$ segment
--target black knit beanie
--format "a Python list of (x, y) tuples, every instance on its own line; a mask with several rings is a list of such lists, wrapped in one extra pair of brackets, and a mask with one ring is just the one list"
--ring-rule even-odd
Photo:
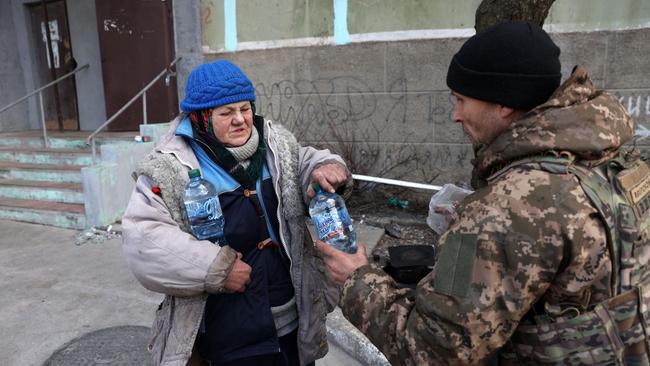
[(560, 50), (541, 27), (528, 22), (517, 21), (498, 24), (469, 38), (454, 56), (448, 69), (447, 84), (450, 89), (463, 95), (484, 101), (493, 102), (516, 109), (529, 110), (545, 102), (560, 84), (561, 70), (559, 58)]

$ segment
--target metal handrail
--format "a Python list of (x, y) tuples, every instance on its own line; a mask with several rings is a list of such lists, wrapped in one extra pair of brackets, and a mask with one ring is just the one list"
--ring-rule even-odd
[(16, 105), (34, 95), (38, 93), (39, 95), (39, 102), (40, 108), (41, 120), (43, 131), (44, 145), (46, 148), (49, 147), (49, 142), (48, 142), (43, 103), (42, 91), (79, 72), (80, 71), (89, 67), (89, 64), (85, 64), (85, 65), (78, 67), (72, 71), (47, 84), (33, 91), (0, 109), (0, 113), (1, 113)]
[(86, 144), (92, 146), (92, 152), (93, 162), (96, 158), (96, 151), (95, 136), (104, 128), (111, 123), (142, 95), (143, 99), (143, 116), (144, 124), (147, 125), (146, 94), (147, 90), (151, 88), (162, 76), (174, 76), (175, 72), (171, 71), (171, 67), (175, 65), (182, 57), (180, 56), (175, 59), (167, 66), (131, 99), (93, 132), (88, 137), (86, 140)]

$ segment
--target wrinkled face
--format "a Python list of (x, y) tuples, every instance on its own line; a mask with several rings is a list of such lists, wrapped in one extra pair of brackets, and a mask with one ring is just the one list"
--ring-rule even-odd
[(465, 133), (474, 145), (483, 144), (489, 144), (510, 125), (510, 120), (505, 120), (500, 116), (499, 111), (500, 105), (498, 104), (484, 101), (465, 96), (456, 92), (452, 91), (452, 95), (455, 99), (452, 115), (452, 119), (456, 122), (461, 123)]
[(244, 101), (225, 105), (212, 109), (211, 118), (215, 135), (218, 141), (227, 146), (231, 146), (236, 147), (245, 144), (248, 140), (252, 132), (253, 116), (251, 105), (249, 101)]

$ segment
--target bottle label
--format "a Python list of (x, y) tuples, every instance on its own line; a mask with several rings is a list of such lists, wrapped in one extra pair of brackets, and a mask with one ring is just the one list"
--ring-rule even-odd
[(342, 222), (341, 222), (336, 208), (331, 208), (333, 209), (326, 210), (317, 215), (313, 218), (317, 231), (318, 236), (321, 240), (325, 240), (328, 238), (336, 237), (343, 232)]
[(213, 220), (221, 216), (221, 211), (217, 197), (216, 196), (208, 199), (204, 201), (186, 203), (186, 207), (189, 218), (200, 217), (207, 217), (208, 220)]

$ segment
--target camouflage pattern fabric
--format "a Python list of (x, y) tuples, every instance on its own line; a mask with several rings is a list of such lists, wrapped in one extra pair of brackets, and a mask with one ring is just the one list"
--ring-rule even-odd
[[(585, 69), (577, 68), (572, 75), (554, 94), (549, 101), (529, 112), (515, 122), (491, 144), (478, 149), (472, 175), (480, 185), (458, 208), (459, 215), (439, 241), (439, 255), (433, 271), (419, 283), (415, 291), (400, 289), (384, 271), (371, 265), (358, 269), (345, 283), (340, 304), (345, 316), (356, 326), (396, 365), (457, 365), (482, 364), (502, 350), (512, 349), (508, 342), (518, 328), (553, 317), (576, 318), (616, 295), (613, 283), (612, 260), (607, 244), (607, 228), (575, 175), (568, 172), (534, 169), (527, 165), (508, 166), (520, 160), (547, 154), (548, 150), (568, 151), (586, 167), (596, 166), (618, 155), (619, 148), (633, 137), (634, 123), (615, 97), (595, 89)], [(643, 229), (634, 255), (650, 251), (650, 215), (645, 214)], [(571, 342), (563, 350), (561, 342), (558, 351), (564, 358), (570, 350)], [(576, 364), (599, 364), (582, 360), (578, 354)], [(532, 305), (545, 304), (542, 310)]]

